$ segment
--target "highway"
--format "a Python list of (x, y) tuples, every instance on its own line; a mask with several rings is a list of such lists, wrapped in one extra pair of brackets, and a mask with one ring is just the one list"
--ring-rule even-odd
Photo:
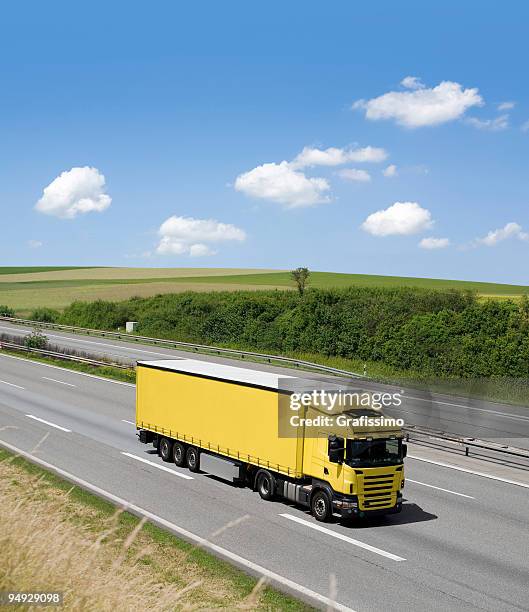
[[(283, 502), (265, 502), (250, 490), (235, 487), (205, 474), (195, 474), (162, 461), (152, 450), (137, 441), (134, 423), (135, 386), (0, 354), (0, 443), (23, 451), (141, 509), (165, 524), (210, 541), (218, 550), (255, 573), (264, 570), (285, 588), (325, 606), (335, 576), (337, 609), (360, 612), (485, 610), (498, 611), (529, 610), (529, 474), (443, 453), (412, 446), (406, 464), (405, 504), (402, 513), (368, 522), (318, 524), (305, 510)], [(104, 340), (66, 337), (59, 341), (68, 344), (96, 342), (98, 351), (153, 359), (168, 355), (164, 349), (132, 346)], [(473, 403), (473, 407), (496, 412), (482, 413), (483, 427), (499, 427), (504, 434), (525, 426), (524, 419), (513, 421), (500, 415), (525, 416), (515, 408)], [(476, 475), (477, 466), (492, 478)]]
[[(404, 400), (402, 406), (386, 411), (393, 416), (403, 418), (407, 423), (463, 436), (479, 438), (529, 449), (529, 397), (527, 407), (488, 402), (466, 397), (457, 397), (408, 389), (404, 390)], [(109, 338), (91, 337), (52, 330), (43, 330), (51, 344), (60, 348), (67, 348), (109, 358), (131, 362), (141, 359), (190, 358), (189, 352), (155, 346), (137, 344)], [(363, 379), (353, 381), (296, 370), (296, 375), (329, 383), (349, 384), (355, 389), (392, 392), (400, 389)], [(11, 324), (0, 320), (0, 334), (10, 334), (21, 338), (31, 332), (30, 328)], [(244, 367), (265, 368), (269, 370), (287, 375), (292, 375), (293, 369), (268, 366), (245, 361)], [(233, 365), (241, 365), (241, 361), (214, 356), (207, 356), (193, 353), (193, 358), (212, 360)]]

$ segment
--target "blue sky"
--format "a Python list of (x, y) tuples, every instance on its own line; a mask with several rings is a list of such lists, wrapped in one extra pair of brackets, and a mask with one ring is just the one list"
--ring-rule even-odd
[[(240, 267), (289, 268), (304, 264), (316, 270), (483, 280), (529, 284), (526, 262), (529, 252), (528, 172), (529, 166), (529, 87), (525, 78), (528, 51), (529, 7), (517, 2), (515, 14), (491, 2), (399, 3), (305, 2), (134, 2), (48, 3), (23, 1), (4, 5), (0, 37), (2, 86), (0, 101), (0, 265), (84, 265)], [(382, 175), (389, 165), (396, 166), (395, 177)], [(305, 162), (298, 156), (306, 147)]]

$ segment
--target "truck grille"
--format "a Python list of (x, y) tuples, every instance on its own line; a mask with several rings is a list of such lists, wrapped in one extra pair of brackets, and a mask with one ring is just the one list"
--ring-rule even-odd
[(363, 504), (364, 508), (369, 509), (380, 508), (394, 505), (393, 498), (393, 490), (394, 474), (390, 473), (388, 474), (368, 475), (364, 475), (364, 497)]

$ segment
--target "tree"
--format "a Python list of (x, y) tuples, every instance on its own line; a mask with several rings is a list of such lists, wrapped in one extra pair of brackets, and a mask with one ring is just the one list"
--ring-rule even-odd
[(300, 296), (303, 296), (305, 290), (308, 283), (308, 279), (310, 272), (308, 268), (304, 267), (299, 267), (291, 271), (292, 278), (296, 284), (297, 288), (299, 292)]

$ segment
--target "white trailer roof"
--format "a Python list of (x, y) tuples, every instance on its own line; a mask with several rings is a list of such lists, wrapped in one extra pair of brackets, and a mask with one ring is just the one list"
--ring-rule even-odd
[(286, 379), (294, 379), (295, 377), (283, 375), (261, 370), (231, 366), (208, 361), (188, 359), (169, 359), (171, 360), (138, 361), (138, 365), (200, 376), (229, 381), (241, 384), (252, 385), (273, 389), (284, 389), (286, 385), (281, 385), (280, 381)]

